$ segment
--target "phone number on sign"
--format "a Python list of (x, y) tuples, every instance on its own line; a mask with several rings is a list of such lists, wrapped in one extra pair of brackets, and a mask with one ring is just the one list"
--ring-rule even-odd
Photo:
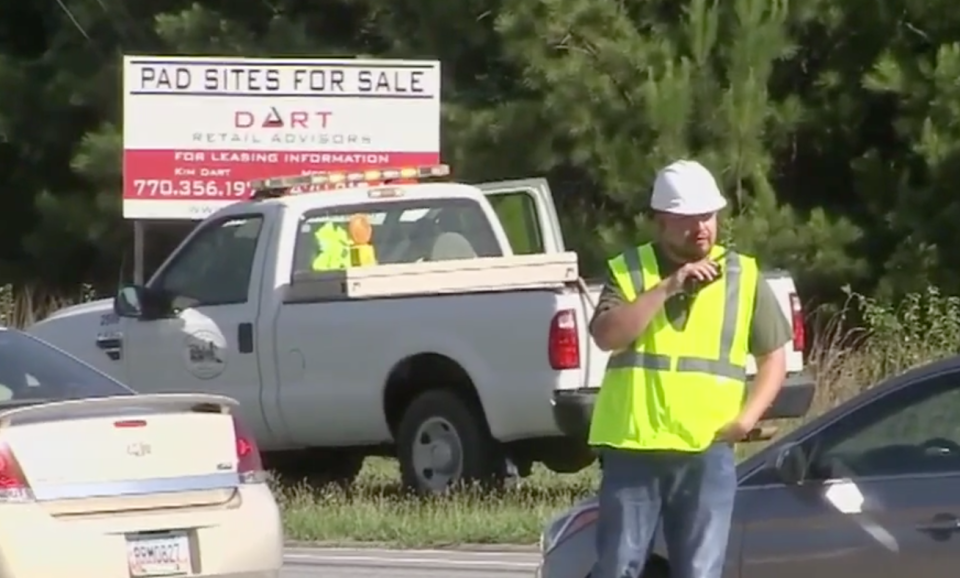
[(133, 179), (133, 186), (136, 196), (143, 197), (178, 197), (201, 198), (244, 198), (248, 196), (246, 181), (227, 181), (184, 179)]

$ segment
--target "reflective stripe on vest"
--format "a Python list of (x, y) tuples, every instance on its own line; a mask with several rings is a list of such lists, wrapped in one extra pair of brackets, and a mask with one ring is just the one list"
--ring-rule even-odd
[[(676, 371), (707, 373), (731, 379), (746, 379), (746, 366), (733, 363), (731, 359), (738, 322), (740, 301), (739, 291), (742, 271), (739, 254), (728, 252), (723, 263), (723, 275), (725, 279), (725, 295), (719, 353), (719, 359), (710, 359), (694, 357), (678, 357)], [(640, 352), (632, 348), (612, 354), (607, 365), (608, 369), (635, 368), (655, 370), (671, 370), (671, 357), (667, 355)], [(644, 292), (639, 263), (638, 252), (628, 252), (624, 256), (633, 255), (633, 259), (626, 259), (635, 291)], [(636, 268), (631, 267), (631, 260), (636, 262)]]
[[(722, 262), (723, 274), (719, 280), (701, 289), (691, 302), (686, 326), (679, 330), (672, 326), (663, 309), (656, 314), (647, 330), (630, 347), (611, 356), (596, 405), (590, 431), (590, 444), (629, 449), (669, 449), (683, 451), (700, 451), (713, 443), (715, 432), (739, 412), (745, 390), (749, 331), (759, 273), (754, 259), (715, 247), (710, 256)], [(652, 245), (646, 245), (636, 250), (626, 252), (610, 261), (611, 274), (627, 301), (662, 280)]]

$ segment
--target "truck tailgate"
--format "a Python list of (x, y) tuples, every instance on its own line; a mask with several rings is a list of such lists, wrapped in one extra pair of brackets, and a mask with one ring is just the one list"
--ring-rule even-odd
[[(791, 296), (795, 297), (797, 292), (794, 281), (789, 273), (780, 271), (765, 272), (764, 277), (775, 295), (784, 315), (790, 324), (794, 336), (798, 334), (794, 313), (792, 309)], [(788, 375), (796, 374), (804, 370), (803, 344), (798, 344), (794, 341), (786, 345), (786, 366)], [(748, 375), (756, 374), (756, 364), (752, 355), (748, 360)], [(799, 332), (802, 334), (802, 327)]]

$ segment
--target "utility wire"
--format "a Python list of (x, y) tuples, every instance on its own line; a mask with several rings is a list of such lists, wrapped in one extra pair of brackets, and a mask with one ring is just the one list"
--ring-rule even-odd
[(74, 26), (84, 37), (88, 42), (93, 43), (93, 40), (77, 19), (73, 13), (63, 0), (56, 0), (59, 6)]

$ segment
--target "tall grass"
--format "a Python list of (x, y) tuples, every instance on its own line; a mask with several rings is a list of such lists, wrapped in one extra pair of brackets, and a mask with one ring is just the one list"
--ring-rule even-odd
[[(807, 362), (818, 384), (817, 395), (812, 415), (816, 415), (861, 392), (886, 378), (927, 363), (952, 356), (960, 352), (960, 298), (943, 295), (936, 287), (929, 287), (924, 292), (908, 294), (898, 303), (883, 303), (871, 298), (848, 291), (845, 307), (827, 323), (825, 327), (815, 338)], [(859, 326), (851, 328), (850, 318), (859, 320)]]
[(67, 306), (89, 301), (96, 297), (92, 286), (86, 285), (81, 286), (74, 292), (63, 294), (52, 293), (35, 287), (17, 287), (8, 284), (0, 286), (0, 325), (8, 327), (24, 328)]

